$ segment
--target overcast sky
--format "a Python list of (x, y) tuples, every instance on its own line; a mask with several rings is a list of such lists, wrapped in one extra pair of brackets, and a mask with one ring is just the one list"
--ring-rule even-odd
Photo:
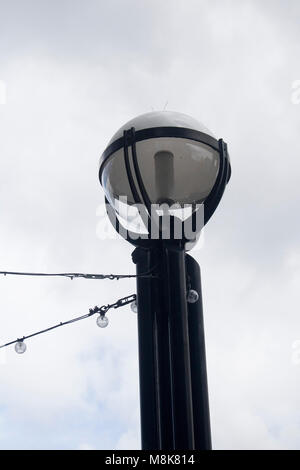
[[(212, 433), (214, 449), (300, 449), (300, 247), (299, 243), (300, 107), (292, 94), (292, 86), (300, 77), (300, 3), (296, 0), (242, 0), (126, 0), (69, 0), (0, 0), (0, 127), (0, 270), (64, 271), (134, 273), (130, 245), (122, 240), (102, 240), (100, 235), (107, 220), (100, 215), (103, 193), (98, 181), (98, 158), (115, 131), (132, 117), (153, 110), (172, 110), (192, 115), (228, 143), (232, 165), (232, 178), (218, 209), (206, 228), (203, 241), (193, 252), (202, 269)], [(109, 328), (99, 330), (93, 318), (27, 341), (27, 353), (18, 356), (12, 347), (0, 353), (0, 449), (134, 449), (140, 447), (136, 316), (128, 307), (111, 312)], [(0, 341), (5, 342), (80, 314), (97, 305), (114, 302), (117, 298), (135, 292), (135, 280), (99, 281), (2, 277), (0, 281)]]

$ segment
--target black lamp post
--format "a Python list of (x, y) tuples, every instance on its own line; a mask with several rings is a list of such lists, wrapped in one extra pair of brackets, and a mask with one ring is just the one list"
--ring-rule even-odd
[(134, 119), (121, 128), (114, 136), (101, 157), (99, 175), (100, 181), (105, 191), (108, 215), (116, 230), (136, 247), (132, 255), (137, 271), (137, 295), (141, 420), (142, 448), (166, 450), (191, 449), (211, 449), (211, 443), (202, 303), (200, 272), (199, 264), (185, 252), (194, 246), (204, 225), (208, 222), (219, 203), (231, 173), (230, 161), (226, 145), (222, 139), (218, 140), (197, 121), (183, 114), (165, 111), (148, 113)]

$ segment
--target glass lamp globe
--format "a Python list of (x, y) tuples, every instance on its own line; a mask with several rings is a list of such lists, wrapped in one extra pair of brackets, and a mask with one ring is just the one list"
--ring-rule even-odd
[(22, 341), (18, 341), (15, 345), (15, 350), (17, 354), (21, 354), (25, 353), (26, 349), (27, 349), (26, 344)]
[[(176, 215), (183, 220), (195, 204), (202, 204), (210, 193), (216, 181), (220, 163), (220, 157), (217, 149), (210, 145), (210, 139), (217, 142), (212, 133), (199, 122), (193, 118), (181, 113), (166, 111), (160, 111), (143, 114), (133, 119), (120, 128), (110, 141), (106, 150), (101, 157), (99, 177), (109, 203), (129, 229), (138, 232), (142, 232), (141, 221), (137, 210), (129, 207), (136, 203), (128, 178), (124, 159), (123, 138), (124, 130), (134, 128), (136, 137), (136, 155), (142, 180), (150, 200), (151, 204), (165, 204), (176, 208), (172, 215)], [(193, 139), (196, 131), (200, 132), (207, 144)], [(171, 137), (158, 136), (162, 128), (164, 136), (166, 132)], [(180, 137), (176, 134), (184, 133), (185, 137)], [(128, 158), (132, 157), (130, 148)], [(141, 136), (144, 131), (145, 136)]]

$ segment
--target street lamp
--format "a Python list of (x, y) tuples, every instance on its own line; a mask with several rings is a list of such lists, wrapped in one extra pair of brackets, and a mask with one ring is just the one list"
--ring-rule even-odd
[(139, 354), (141, 421), (142, 449), (210, 449), (211, 445), (206, 368), (200, 272), (199, 264), (186, 252), (194, 246), (204, 225), (208, 222), (220, 201), (231, 173), (231, 169), (227, 146), (222, 139), (218, 140), (195, 119), (180, 113), (163, 111), (149, 113), (139, 116), (125, 124), (112, 138), (100, 159), (99, 179), (104, 189), (108, 215), (116, 230), (136, 247), (132, 255), (133, 261), (137, 266), (137, 299)]

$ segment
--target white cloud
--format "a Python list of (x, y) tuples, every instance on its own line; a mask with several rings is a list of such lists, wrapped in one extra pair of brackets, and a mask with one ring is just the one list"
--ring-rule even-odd
[(80, 444), (78, 448), (78, 450), (95, 450), (92, 445), (87, 444), (83, 443), (85, 444)]

